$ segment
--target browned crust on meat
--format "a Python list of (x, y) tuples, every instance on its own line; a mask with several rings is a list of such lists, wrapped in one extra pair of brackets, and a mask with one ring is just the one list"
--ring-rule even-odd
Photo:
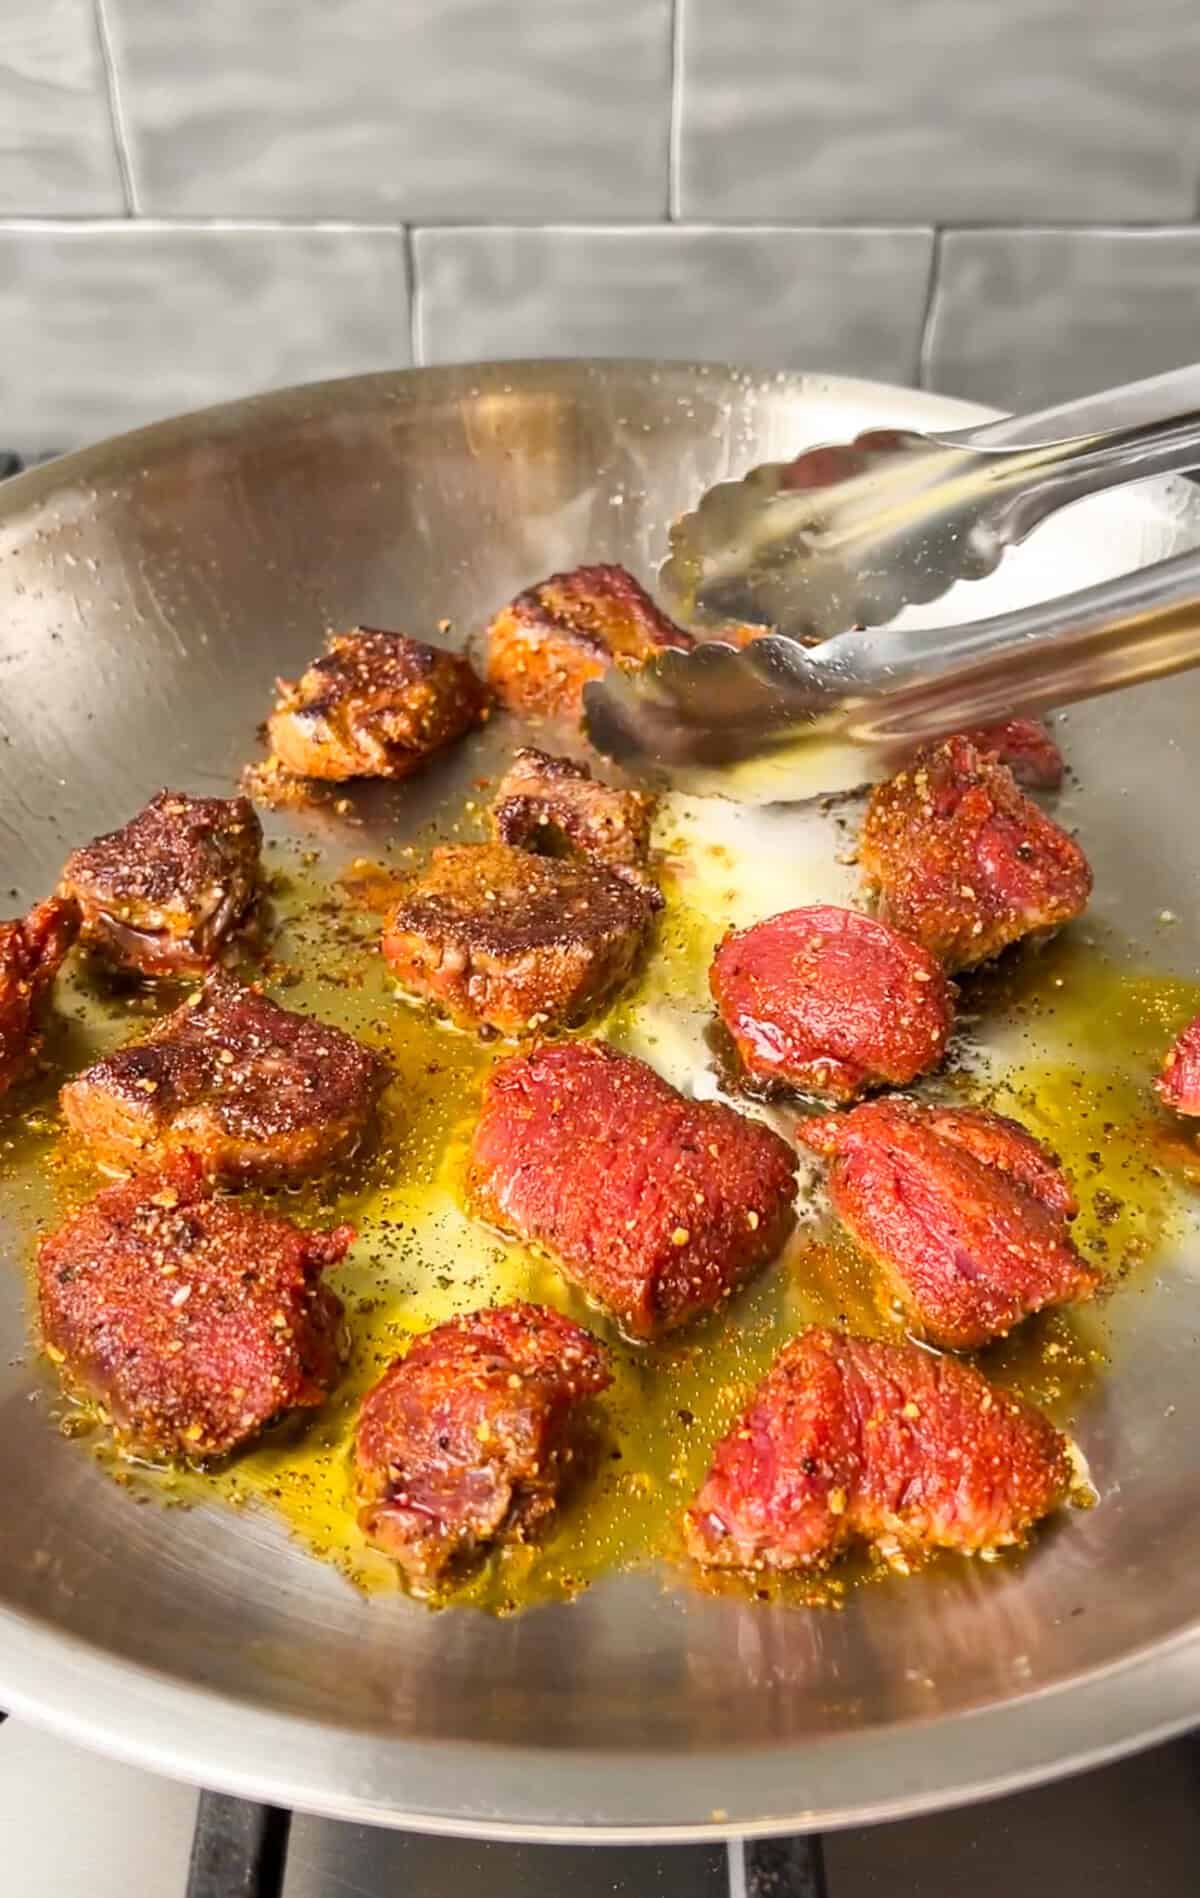
[(646, 870), (656, 798), (647, 792), (620, 788), (595, 779), (585, 765), (532, 748), (519, 749), (499, 786), (492, 810), (493, 828), (498, 841), (539, 854), (576, 857), (606, 867), (635, 885), (657, 909), (662, 905), (661, 891)]
[(147, 1037), (116, 1050), (63, 1088), (60, 1099), (69, 1127), (91, 1145), (101, 1163), (123, 1170), (144, 1170), (181, 1151), (195, 1155), (207, 1174), (223, 1179), (272, 1181), (303, 1178), (347, 1156), (359, 1144), (387, 1079), (387, 1069), (377, 1054), (336, 1028), (281, 1007), (259, 992), (216, 972), (190, 1000), (155, 1027)]
[(621, 566), (600, 564), (556, 574), (521, 593), (495, 616), (488, 631), (488, 680), (497, 694), (513, 711), (532, 716), (580, 717), (584, 685), (601, 676), (611, 664), (636, 668), (667, 648), (690, 650), (694, 639), (661, 611), (638, 581)]
[(124, 826), (96, 838), (69, 856), (59, 884), (59, 895), (80, 905), (83, 941), (111, 961), (149, 975), (200, 973), (210, 964), (255, 901), (263, 830), (248, 798), (205, 798), (163, 789)]
[(605, 1349), (588, 1332), (545, 1307), (516, 1303), (455, 1318), (414, 1340), (405, 1357), (393, 1363), (363, 1401), (356, 1436), (356, 1476), (363, 1532), (398, 1563), (415, 1593), (425, 1593), (495, 1540), (524, 1540), (553, 1509), (573, 1458), (575, 1429), (581, 1407), (611, 1381)]
[(578, 1021), (628, 979), (641, 953), (653, 916), (646, 898), (622, 878), (596, 866), (532, 855), (503, 844), (439, 846), (426, 870), (397, 905), (386, 922), (382, 951), (404, 988), (435, 1003), (461, 1027), (489, 1026), (508, 1036)]
[(412, 774), (428, 759), (481, 721), (486, 711), (486, 691), (466, 659), (400, 633), (360, 627), (328, 635), (326, 653), (309, 666), (298, 681), (278, 680), (279, 699), (266, 727), (272, 752), (282, 766), (295, 775), (335, 781), (364, 777), (402, 779)]

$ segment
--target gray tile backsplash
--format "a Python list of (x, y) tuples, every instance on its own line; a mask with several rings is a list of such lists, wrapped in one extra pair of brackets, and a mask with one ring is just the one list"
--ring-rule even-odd
[(0, 226), (0, 440), (23, 454), (73, 445), (222, 398), (286, 383), (404, 364), (409, 360), (408, 290), (403, 236), (390, 230), (247, 228), (237, 230), (119, 223)]
[(291, 0), (210, 0), (193, 8), (152, 0), (105, 0), (124, 97), (134, 178), (143, 210), (156, 215), (394, 218), (398, 220), (657, 217), (665, 211), (670, 94), (671, 0), (556, 0), (524, 0), (510, 7), (493, 0), (330, 0), (298, 6)]
[(418, 230), (415, 235), (418, 356), (428, 362), (534, 355), (636, 355), (722, 359), (860, 373), (903, 382), (913, 381), (930, 270), (932, 231), (903, 229), (855, 231), (783, 228), (744, 231), (720, 228), (545, 229), (486, 227)]
[(1199, 356), (1200, 228), (1200, 0), (620, 0), (331, 0), (300, 6), (293, 0), (0, 0), (0, 445), (43, 451), (259, 386), (406, 361), (564, 353), (720, 357), (926, 383), (1019, 407)]
[(683, 10), (679, 212), (685, 218), (953, 221), (970, 220), (1178, 219), (1194, 215), (1200, 160), (1200, 7), (1188, 0), (950, 0), (736, 0), (680, 0)]
[(122, 214), (126, 208), (112, 125), (100, 37), (92, 0), (0, 0), (0, 214), (49, 215)]
[(998, 230), (947, 233), (942, 240), (939, 278), (928, 343), (928, 380), (934, 387), (1011, 408), (1031, 408), (1200, 359), (1200, 228), (1167, 230)]

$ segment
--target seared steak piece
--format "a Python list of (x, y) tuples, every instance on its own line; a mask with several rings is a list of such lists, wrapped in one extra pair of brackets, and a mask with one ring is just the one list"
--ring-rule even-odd
[(553, 1511), (573, 1454), (572, 1437), (581, 1404), (611, 1382), (604, 1350), (588, 1332), (550, 1310), (531, 1304), (515, 1304), (456, 1318), (415, 1339), (406, 1356), (393, 1363), (363, 1401), (355, 1443), (361, 1526), (368, 1538), (396, 1560), (415, 1593), (427, 1593), (468, 1558), (499, 1538), (522, 1539)]
[(640, 889), (655, 908), (662, 907), (662, 895), (646, 868), (656, 798), (645, 792), (621, 789), (596, 780), (585, 766), (530, 747), (518, 750), (497, 791), (492, 810), (493, 829), (499, 842), (544, 855), (574, 857), (608, 868)]
[(1080, 846), (1020, 791), (1010, 770), (959, 735), (922, 753), (912, 765), (872, 793), (860, 841), (860, 860), (868, 882), (878, 888), (878, 916), (926, 948), (950, 970), (976, 966), (1022, 938), (1054, 930), (1084, 910), (1092, 888), (1091, 869)]
[(252, 904), (256, 892), (262, 836), (259, 819), (247, 798), (203, 798), (163, 789), (124, 827), (98, 837), (68, 857), (59, 886), (60, 895), (80, 904), (83, 941), (112, 962), (150, 976), (194, 975), (208, 968)]
[(1031, 718), (1015, 718), (975, 729), (963, 734), (980, 752), (993, 754), (1011, 770), (1018, 783), (1033, 789), (1055, 790), (1061, 785), (1065, 767), (1061, 751), (1044, 722)]
[(712, 1309), (779, 1251), (793, 1225), (794, 1153), (772, 1130), (719, 1104), (687, 1100), (643, 1062), (594, 1041), (545, 1046), (502, 1062), (488, 1078), (471, 1152), (467, 1191), (473, 1212), (486, 1221), (548, 1251), (557, 1264), (634, 1337), (654, 1337)]
[(342, 1303), (320, 1280), (325, 1269), (340, 1262), (355, 1235), (348, 1225), (317, 1233), (225, 1198), (208, 1197), (196, 1167), (178, 1160), (161, 1174), (108, 1186), (41, 1244), (38, 1257), (39, 1305), (44, 1345), (68, 1387), (99, 1402), (126, 1446), (142, 1455), (200, 1461), (227, 1455), (287, 1410), (320, 1405), (339, 1372)]
[(287, 770), (299, 776), (338, 781), (362, 777), (402, 779), (416, 771), (427, 759), (479, 723), (484, 714), (486, 696), (481, 682), (465, 659), (399, 633), (358, 628), (328, 635), (325, 654), (310, 665), (297, 682), (278, 680), (279, 699), (267, 726), (272, 753)]
[(279, 1006), (258, 991), (216, 972), (190, 1000), (155, 1026), (149, 1035), (108, 1055), (63, 1088), (60, 1099), (69, 1126), (90, 1144), (100, 1164), (123, 1170), (144, 1170), (181, 1151), (193, 1154), (208, 1176), (235, 1181), (293, 1181), (307, 1177), (348, 1156), (360, 1143), (388, 1075), (378, 1055), (340, 1030)]
[(75, 938), (79, 920), (77, 905), (55, 896), (34, 907), (23, 919), (0, 922), (0, 1095), (26, 1072), (41, 1046), (39, 1027), (55, 978)]
[(1190, 1116), (1200, 1115), (1200, 1017), (1196, 1017), (1179, 1035), (1166, 1055), (1161, 1073), (1154, 1084), (1163, 1103), (1179, 1114)]
[(722, 1020), (733, 1038), (747, 1074), (837, 1102), (846, 1102), (872, 1087), (905, 1084), (942, 1062), (953, 1021), (952, 989), (939, 965), (928, 952), (877, 920), (846, 909), (822, 906), (787, 911), (724, 937), (710, 969), (710, 986)]
[(739, 1422), (718, 1445), (709, 1474), (684, 1520), (689, 1552), (704, 1566), (756, 1571), (823, 1567), (855, 1542), (873, 1543), (886, 1553), (949, 1549), (972, 1554), (1019, 1542), (1035, 1522), (1066, 1501), (1074, 1479), (1069, 1443), (1038, 1410), (994, 1385), (973, 1368), (910, 1344), (888, 1344), (811, 1326), (785, 1346)]
[(618, 565), (590, 565), (554, 575), (520, 594), (496, 615), (489, 629), (488, 680), (499, 698), (513, 711), (528, 716), (581, 717), (583, 688), (614, 664), (635, 669), (666, 648), (691, 649), (693, 637), (669, 620), (632, 575)]
[(846, 1115), (801, 1122), (796, 1136), (810, 1148), (832, 1159), (829, 1187), (835, 1211), (865, 1251), (885, 1269), (912, 1322), (935, 1344), (967, 1351), (1005, 1334), (1028, 1313), (1092, 1296), (1101, 1277), (1079, 1254), (1068, 1231), (1077, 1209), (1069, 1183), (1050, 1154), (1017, 1123), (984, 1110), (919, 1107), (906, 1101), (884, 1100), (858, 1107)]
[(645, 895), (620, 876), (597, 866), (543, 857), (499, 843), (437, 847), (428, 867), (403, 896), (385, 923), (382, 952), (404, 988), (435, 1003), (457, 1025), (472, 1028), (488, 1026), (509, 1037), (577, 1022), (611, 996), (634, 972), (653, 914)]

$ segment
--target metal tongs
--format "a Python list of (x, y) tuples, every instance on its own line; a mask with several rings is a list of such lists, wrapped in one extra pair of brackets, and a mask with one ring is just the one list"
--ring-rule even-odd
[(959, 579), (981, 576), (1052, 511), (1109, 486), (1200, 465), (1200, 364), (1036, 415), (938, 437), (876, 431), (846, 448), (818, 449), (713, 489), (676, 526), (662, 580), (696, 614), (766, 621), (777, 629), (740, 648), (711, 639), (689, 652), (670, 651), (636, 673), (612, 669), (585, 692), (585, 724), (593, 743), (624, 763), (655, 766), (680, 783), (757, 800), (795, 798), (853, 787), (889, 771), (917, 743), (955, 729), (1060, 706), (1200, 663), (1200, 552), (1189, 552), (1050, 602), (952, 628), (866, 630), (908, 605), (935, 599)]

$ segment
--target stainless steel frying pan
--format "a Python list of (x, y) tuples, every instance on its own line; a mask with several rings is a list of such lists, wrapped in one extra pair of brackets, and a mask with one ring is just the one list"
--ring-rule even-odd
[[(262, 1515), (133, 1506), (80, 1447), (55, 1432), (28, 1348), (20, 1258), (40, 1204), (0, 1180), (0, 1227), (11, 1258), (0, 1277), (0, 1703), (151, 1768), (360, 1821), (545, 1838), (658, 1838), (835, 1826), (1000, 1791), (1134, 1746), (1200, 1717), (1200, 1248), (1188, 1233), (1108, 1313), (1112, 1363), (1079, 1420), (1103, 1504), (1046, 1537), (1032, 1560), (986, 1571), (966, 1563), (852, 1596), (843, 1614), (788, 1611), (702, 1595), (655, 1573), (610, 1580), (576, 1601), (497, 1622), (473, 1612), (432, 1614), (399, 1598), (363, 1600)], [(527, 364), (400, 373), (291, 391), (162, 425), (58, 462), (0, 489), (0, 864), (6, 911), (48, 888), (69, 844), (121, 820), (163, 782), (216, 791), (246, 760), (271, 678), (310, 655), (324, 625), (362, 621), (424, 629), (445, 615), (464, 635), (519, 585), (580, 559), (621, 559), (649, 578), (665, 549), (668, 520), (710, 482), (873, 424), (952, 429), (982, 416), (964, 405), (863, 383), (659, 364)], [(1095, 927), (1161, 966), (1200, 970), (1197, 679), (1193, 675), (1092, 706), (1070, 719), (1067, 746), (1081, 786), (1067, 814), (1084, 828), (1097, 873)], [(1089, 502), (1045, 528), (993, 578), (942, 602), (948, 620), (995, 610), (1122, 571), (1196, 542), (1194, 490), (1171, 484)], [(443, 773), (365, 810), (369, 827), (419, 821), (455, 788)], [(324, 848), (360, 854), (371, 838), (326, 824)]]

